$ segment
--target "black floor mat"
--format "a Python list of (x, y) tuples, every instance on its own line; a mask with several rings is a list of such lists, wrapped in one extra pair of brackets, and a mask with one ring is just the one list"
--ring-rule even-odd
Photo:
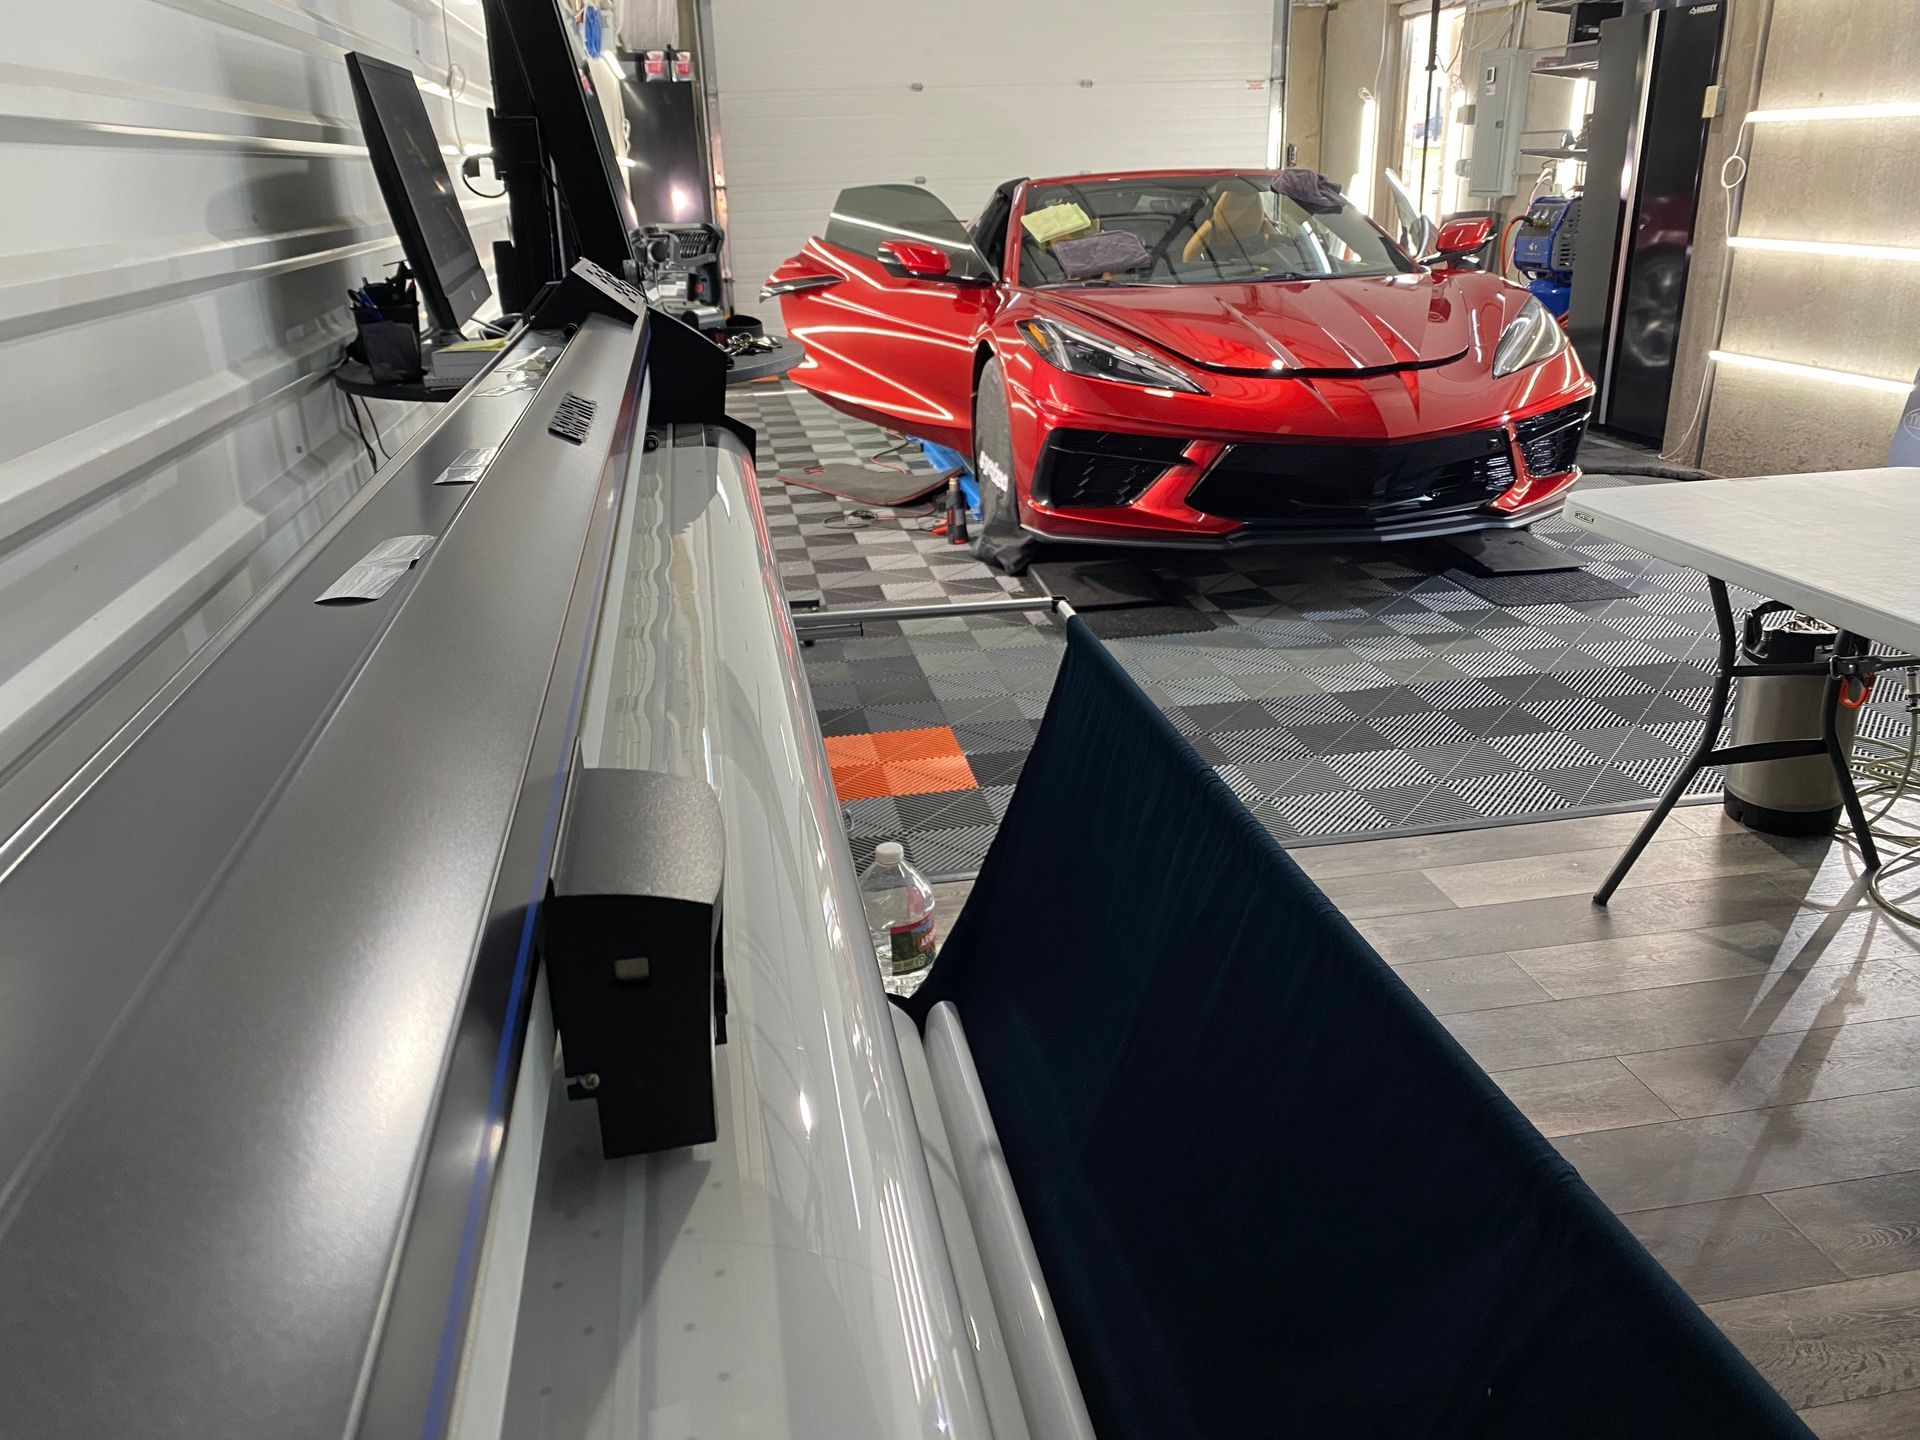
[(780, 477), (785, 484), (817, 491), (865, 505), (897, 507), (911, 504), (945, 488), (947, 482), (943, 476), (878, 469), (855, 465), (826, 465), (796, 474), (784, 474)]
[(1633, 598), (1635, 591), (1583, 570), (1493, 575), (1476, 575), (1461, 569), (1445, 571), (1445, 578), (1467, 591), (1500, 606), (1515, 606), (1593, 602)]
[(1168, 604), (1170, 597), (1164, 582), (1133, 559), (1036, 561), (1028, 573), (1050, 595), (1061, 598), (1078, 611)]
[(1442, 566), (1466, 561), (1462, 568), (1471, 573), (1492, 575), (1533, 574), (1572, 571), (1580, 568), (1580, 560), (1560, 545), (1525, 531), (1475, 531), (1436, 542)]
[(1208, 616), (1200, 611), (1180, 606), (1144, 606), (1140, 607), (1096, 610), (1082, 616), (1095, 634), (1104, 639), (1129, 639), (1163, 635), (1207, 632), (1215, 628)]

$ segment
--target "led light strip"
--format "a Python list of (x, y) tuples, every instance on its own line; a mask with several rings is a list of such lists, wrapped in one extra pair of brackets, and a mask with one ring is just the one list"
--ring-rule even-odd
[(1842, 386), (1904, 397), (1914, 388), (1913, 382), (1865, 375), (1713, 349), (1709, 357), (1716, 364), (1826, 382)]
[(1909, 118), (1920, 117), (1920, 100), (1857, 105), (1787, 108), (1750, 111), (1745, 119), (1750, 124)]
[(1911, 263), (1920, 262), (1920, 248), (1896, 246), (1737, 236), (1728, 241), (1732, 248), (1781, 253), (1791, 253), (1906, 262)]

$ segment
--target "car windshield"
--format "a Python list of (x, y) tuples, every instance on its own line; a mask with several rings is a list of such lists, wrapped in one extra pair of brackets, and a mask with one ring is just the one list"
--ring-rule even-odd
[(1281, 176), (1271, 171), (1240, 175), (1203, 175), (1047, 183), (1028, 192), (1021, 222), (1019, 279), (1027, 285), (1170, 284), (1192, 285), (1391, 274), (1413, 271), (1418, 267), (1331, 188), (1316, 196), (1308, 183), (1305, 201), (1275, 190)]

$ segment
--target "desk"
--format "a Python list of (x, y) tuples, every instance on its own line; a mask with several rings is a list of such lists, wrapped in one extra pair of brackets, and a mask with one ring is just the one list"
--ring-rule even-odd
[(346, 360), (334, 372), (335, 383), (342, 391), (367, 398), (438, 404), (450, 402), (494, 357), (494, 352), (455, 352), (470, 354), (477, 358), (448, 371), (437, 373), (430, 370), (417, 380), (384, 382), (374, 380), (368, 367), (363, 362)]
[[(1920, 642), (1920, 469), (1882, 469), (1731, 480), (1673, 483), (1575, 492), (1564, 511), (1570, 522), (1664, 560), (1705, 573), (1719, 630), (1717, 670), (1704, 732), (1697, 748), (1593, 899), (1604, 905), (1699, 770), (1709, 766), (1826, 754), (1835, 768), (1847, 813), (1869, 871), (1880, 866), (1833, 718), (1842, 687), (1859, 684), (1879, 668), (1904, 668)], [(1823, 733), (1819, 738), (1716, 749), (1734, 680), (1746, 675), (1828, 673)], [(1833, 661), (1818, 668), (1739, 664), (1728, 586), (1731, 582), (1817, 617), (1841, 631)], [(1872, 657), (1866, 652), (1874, 640), (1910, 653), (1899, 657)]]

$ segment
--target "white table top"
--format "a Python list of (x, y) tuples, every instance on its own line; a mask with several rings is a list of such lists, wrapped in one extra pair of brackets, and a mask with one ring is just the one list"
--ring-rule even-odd
[(1885, 468), (1730, 480), (1680, 482), (1576, 491), (1567, 502), (1566, 518), (1596, 534), (1753, 591), (1853, 633), (1909, 653), (1920, 652), (1920, 468)]

